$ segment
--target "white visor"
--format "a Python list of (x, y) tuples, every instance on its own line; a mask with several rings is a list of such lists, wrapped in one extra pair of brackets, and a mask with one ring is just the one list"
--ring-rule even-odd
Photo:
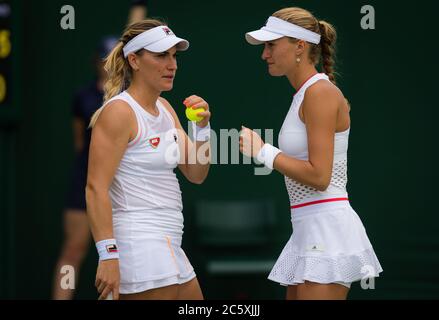
[(136, 52), (141, 49), (145, 49), (149, 51), (157, 53), (166, 51), (172, 47), (176, 46), (177, 50), (182, 51), (187, 50), (189, 46), (189, 42), (184, 39), (176, 37), (170, 28), (166, 26), (159, 26), (152, 29), (146, 31), (138, 35), (132, 39), (124, 46), (123, 50), (125, 59), (129, 53)]
[(261, 44), (268, 41), (272, 41), (286, 36), (306, 41), (315, 44), (319, 44), (320, 42), (321, 35), (294, 24), (278, 18), (274, 17), (270, 17), (267, 21), (265, 26), (258, 30), (246, 33), (245, 37), (248, 43), (255, 45)]

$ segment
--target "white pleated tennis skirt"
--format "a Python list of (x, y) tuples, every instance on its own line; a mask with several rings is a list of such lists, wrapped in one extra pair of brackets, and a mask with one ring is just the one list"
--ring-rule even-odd
[(364, 227), (357, 213), (353, 210), (348, 201), (339, 201), (311, 205), (293, 209), (291, 213), (293, 232), (289, 240), (283, 249), (268, 278), (283, 285), (295, 285), (309, 281), (323, 284), (336, 283), (348, 284), (362, 279), (378, 277), (382, 269), (367, 235)]
[(166, 234), (158, 233), (146, 232), (139, 227), (135, 227), (136, 223), (124, 221), (121, 219), (113, 219), (114, 235), (116, 239), (119, 250), (120, 282), (120, 294), (130, 294), (143, 292), (149, 290), (176, 284), (182, 284), (191, 280), (196, 277), (194, 269), (182, 248), (181, 249), (182, 237), (175, 233)]

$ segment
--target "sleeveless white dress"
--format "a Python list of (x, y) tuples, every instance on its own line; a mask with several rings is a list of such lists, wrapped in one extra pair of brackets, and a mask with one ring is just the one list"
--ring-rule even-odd
[(183, 228), (182, 200), (180, 187), (174, 170), (178, 164), (180, 154), (177, 141), (177, 133), (173, 117), (158, 99), (156, 104), (160, 114), (156, 117), (144, 110), (126, 91), (107, 101), (123, 100), (131, 107), (136, 116), (138, 129), (136, 137), (129, 143), (116, 172), (110, 189), (113, 217), (113, 232), (119, 248), (120, 277), (121, 275), (120, 293), (125, 294), (136, 293), (173, 284), (179, 284), (189, 281), (196, 276), (193, 268), (181, 247)]
[[(349, 129), (343, 132), (335, 133), (334, 142), (334, 160), (330, 184), (325, 191), (319, 191), (309, 186), (304, 185), (285, 176), (285, 182), (290, 200), (293, 232), (273, 268), (268, 278), (283, 285), (293, 285), (309, 281), (323, 284), (340, 283), (348, 286), (352, 282), (367, 278), (378, 277), (382, 269), (369, 240), (364, 227), (358, 215), (350, 206), (346, 189), (347, 179), (347, 157)], [(308, 160), (308, 149), (306, 128), (299, 116), (299, 110), (304, 98), (306, 89), (320, 80), (329, 81), (327, 75), (319, 73), (307, 80), (295, 95), (291, 106), (285, 119), (278, 138), (279, 147), (285, 154), (301, 160)]]

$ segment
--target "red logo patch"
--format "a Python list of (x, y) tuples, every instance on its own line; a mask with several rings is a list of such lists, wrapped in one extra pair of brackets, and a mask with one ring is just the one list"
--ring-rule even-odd
[(118, 251), (117, 246), (114, 244), (110, 245), (107, 245), (106, 248), (108, 253), (117, 253)]
[(158, 144), (159, 146), (160, 141), (160, 137), (157, 137), (149, 139), (149, 141), (151, 145), (153, 148), (157, 148)]

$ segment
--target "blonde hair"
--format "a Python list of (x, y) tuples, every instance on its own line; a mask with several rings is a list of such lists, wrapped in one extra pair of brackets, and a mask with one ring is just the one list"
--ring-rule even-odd
[(104, 100), (103, 104), (93, 115), (90, 121), (89, 128), (92, 128), (95, 124), (106, 102), (127, 88), (131, 82), (132, 78), (132, 69), (128, 61), (124, 56), (123, 52), (123, 48), (131, 39), (147, 30), (166, 24), (160, 20), (154, 19), (146, 19), (128, 25), (118, 43), (104, 60), (105, 62), (104, 68), (107, 73), (107, 79), (104, 85)]
[[(321, 35), (321, 40), (319, 45), (310, 43), (309, 58), (314, 65), (318, 64), (321, 57), (322, 63), (322, 67), (332, 83), (336, 84), (335, 75), (336, 73), (334, 69), (335, 61), (334, 62), (335, 54), (335, 44), (337, 36), (335, 28), (332, 25), (325, 21), (316, 19), (311, 12), (304, 9), (296, 7), (291, 7), (282, 9), (271, 15), (275, 17), (292, 23), (319, 34)], [(297, 39), (292, 39), (293, 42), (297, 42)]]

